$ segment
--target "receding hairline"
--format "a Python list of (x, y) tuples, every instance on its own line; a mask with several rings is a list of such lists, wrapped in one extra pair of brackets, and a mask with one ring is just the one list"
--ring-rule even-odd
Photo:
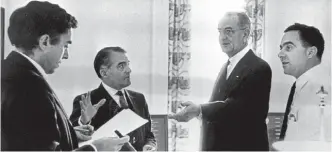
[(114, 61), (112, 59), (114, 53), (120, 53), (125, 54), (128, 52), (123, 49), (124, 48), (118, 47), (107, 47), (103, 49), (106, 49), (104, 50), (108, 52), (109, 63), (107, 64), (110, 66), (114, 64)]
[(219, 24), (223, 18), (227, 16), (236, 16), (237, 18), (237, 25), (241, 28), (249, 28), (249, 31), (251, 27), (251, 23), (250, 20), (248, 16), (245, 12), (226, 12), (224, 16), (222, 16), (224, 17), (220, 19)]

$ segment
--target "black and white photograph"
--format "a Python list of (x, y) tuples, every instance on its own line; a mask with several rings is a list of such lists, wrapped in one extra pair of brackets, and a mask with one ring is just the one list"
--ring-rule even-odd
[(331, 129), (331, 0), (95, 0), (1, 0), (0, 28), (1, 66), (1, 151), (139, 151), (150, 152), (159, 151), (182, 152), (203, 151), (331, 151), (332, 142)]

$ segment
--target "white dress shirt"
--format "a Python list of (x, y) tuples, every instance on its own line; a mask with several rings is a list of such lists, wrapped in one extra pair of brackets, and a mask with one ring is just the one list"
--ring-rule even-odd
[[(102, 83), (102, 84), (105, 89), (108, 93), (115, 101), (118, 105), (119, 107), (121, 106), (120, 103), (120, 96), (116, 94), (118, 91), (121, 91), (125, 97), (125, 91), (124, 89), (118, 90), (115, 89), (108, 86), (108, 85), (103, 82)], [(124, 98), (126, 102), (127, 102), (126, 99), (127, 98)]]
[(315, 66), (310, 69), (301, 75), (296, 81), (296, 87), (294, 97), (295, 99), (301, 89), (303, 88), (308, 81), (308, 80), (313, 79), (317, 79), (317, 75), (319, 75), (320, 71), (321, 70), (319, 65)]
[(228, 78), (234, 69), (237, 64), (246, 54), (249, 50), (249, 47), (248, 46), (246, 47), (232, 57), (230, 58), (229, 59), (230, 62), (228, 66), (227, 67), (227, 74), (226, 79), (228, 79)]
[[(316, 141), (320, 140), (331, 141), (331, 82), (329, 76), (324, 74), (326, 70), (319, 65), (310, 69), (300, 76), (296, 81), (296, 87), (292, 105), (291, 106), (291, 110), (289, 116), (288, 125), (285, 136), (285, 140), (300, 141)], [(324, 90), (328, 92), (328, 96), (325, 97), (324, 102), (325, 100), (324, 114), (322, 117), (321, 110), (320, 106), (321, 101), (320, 97), (316, 94), (320, 89), (321, 86), (324, 86)], [(321, 117), (324, 122), (322, 129), (320, 123)], [(321, 131), (324, 131), (324, 136), (321, 136)]]

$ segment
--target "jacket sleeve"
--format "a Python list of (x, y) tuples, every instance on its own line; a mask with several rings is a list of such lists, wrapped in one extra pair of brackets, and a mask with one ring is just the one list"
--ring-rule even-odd
[(71, 115), (70, 116), (70, 121), (71, 121), (73, 126), (79, 126), (79, 125), (78, 121), (81, 115), (81, 110), (80, 103), (79, 103), (81, 99), (81, 95), (79, 95), (75, 97), (73, 103), (73, 110)]
[[(3, 90), (4, 96), (1, 101), (6, 103), (2, 105), (2, 129), (5, 134), (4, 138), (6, 141), (8, 150), (19, 150), (17, 151), (26, 150), (36, 150), (51, 151), (56, 150), (57, 146), (59, 143), (59, 131), (57, 126), (56, 117), (55, 107), (50, 100), (53, 100), (49, 96), (45, 89), (38, 87), (31, 89), (24, 87), (26, 84), (17, 85), (10, 83), (14, 86), (7, 87)], [(37, 86), (39, 84), (34, 84)]]
[(148, 107), (147, 103), (145, 99), (144, 95), (142, 95), (145, 106), (144, 107), (145, 111), (145, 115), (147, 116), (149, 122), (147, 124), (145, 128), (146, 135), (145, 136), (146, 141), (145, 145), (150, 145), (156, 148), (157, 148), (157, 143), (154, 135), (152, 131), (151, 124), (151, 118)]

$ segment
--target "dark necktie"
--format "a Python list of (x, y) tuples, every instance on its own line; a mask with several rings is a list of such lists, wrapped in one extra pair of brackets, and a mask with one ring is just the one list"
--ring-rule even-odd
[(230, 62), (229, 59), (226, 65), (226, 81), (228, 79), (231, 74), (230, 72), (232, 71), (228, 71), (231, 69), (228, 69), (232, 66), (230, 66)]
[(119, 91), (115, 94), (119, 96), (119, 100), (121, 108), (125, 109), (129, 109), (127, 108), (129, 107), (127, 102), (126, 101), (122, 92), (120, 91)]
[(282, 140), (284, 139), (288, 124), (288, 117), (291, 110), (291, 106), (292, 104), (295, 91), (296, 86), (296, 82), (295, 81), (291, 89), (288, 100), (285, 113), (284, 116), (283, 122), (281, 130), (280, 137), (279, 139)]
[(123, 109), (121, 108), (120, 107), (114, 100), (111, 104), (110, 102), (110, 118), (111, 118), (121, 111)]
[(215, 84), (213, 90), (211, 97), (209, 101), (212, 102), (218, 99), (217, 98), (217, 97), (221, 90), (220, 90), (222, 83), (225, 83), (227, 74), (227, 68), (230, 63), (229, 59), (227, 62), (220, 71)]

